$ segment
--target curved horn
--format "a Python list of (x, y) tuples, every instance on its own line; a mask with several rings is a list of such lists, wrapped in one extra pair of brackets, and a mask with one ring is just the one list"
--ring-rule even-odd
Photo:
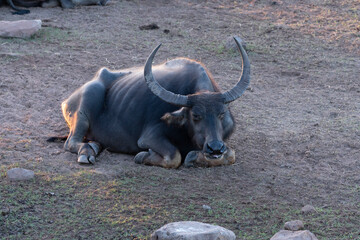
[(154, 78), (152, 72), (152, 63), (155, 55), (159, 48), (160, 48), (161, 44), (159, 44), (153, 51), (148, 58), (145, 65), (144, 70), (144, 74), (145, 80), (150, 90), (157, 96), (166, 102), (174, 105), (181, 106), (189, 106), (188, 101), (188, 97), (180, 94), (175, 94), (163, 88)]
[(234, 39), (242, 56), (242, 74), (240, 79), (238, 82), (235, 87), (234, 87), (230, 90), (222, 94), (225, 100), (225, 104), (233, 101), (240, 97), (244, 92), (247, 88), (250, 82), (250, 62), (246, 53), (246, 52), (239, 42), (239, 40), (235, 36)]

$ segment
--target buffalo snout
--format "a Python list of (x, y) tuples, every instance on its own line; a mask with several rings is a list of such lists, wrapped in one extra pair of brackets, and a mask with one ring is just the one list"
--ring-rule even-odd
[(205, 153), (206, 153), (213, 156), (222, 155), (226, 150), (227, 149), (225, 143), (223, 141), (213, 140), (215, 141), (208, 142), (206, 145), (205, 149)]

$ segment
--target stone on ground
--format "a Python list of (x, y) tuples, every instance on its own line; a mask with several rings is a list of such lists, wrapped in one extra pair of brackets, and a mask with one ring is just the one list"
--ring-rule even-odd
[(235, 240), (236, 238), (235, 234), (231, 231), (222, 227), (193, 221), (184, 221), (180, 222), (176, 222), (167, 224), (154, 232), (151, 236), (150, 240)]
[(0, 21), (0, 37), (11, 37), (24, 38), (28, 38), (35, 34), (36, 32), (40, 30), (42, 22), (41, 20), (20, 20), (18, 21)]
[(308, 205), (304, 206), (301, 210), (301, 212), (305, 214), (309, 213), (313, 213), (316, 212), (315, 208), (311, 205)]
[(270, 240), (318, 240), (314, 234), (307, 230), (301, 231), (295, 231), (281, 230), (273, 236)]
[(202, 205), (202, 208), (205, 210), (211, 210), (212, 208), (208, 205)]
[(16, 181), (29, 180), (33, 178), (34, 178), (34, 173), (33, 171), (21, 168), (14, 168), (7, 171), (7, 178), (10, 180)]
[(285, 223), (284, 228), (286, 230), (295, 231), (302, 230), (304, 229), (304, 225), (302, 221), (300, 220), (293, 220), (295, 221), (290, 221)]
[(0, 211), (2, 216), (5, 216), (9, 214), (10, 213), (10, 209), (9, 208), (5, 208), (5, 207), (0, 210), (2, 211)]

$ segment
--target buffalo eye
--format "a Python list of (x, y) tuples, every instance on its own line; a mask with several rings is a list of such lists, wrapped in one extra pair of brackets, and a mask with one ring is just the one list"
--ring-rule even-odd
[(195, 121), (196, 122), (201, 120), (202, 119), (201, 115), (195, 114), (193, 114), (192, 117), (193, 117), (193, 121)]

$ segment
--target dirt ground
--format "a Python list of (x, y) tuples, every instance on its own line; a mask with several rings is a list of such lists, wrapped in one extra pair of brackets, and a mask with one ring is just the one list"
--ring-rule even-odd
[[(68, 10), (32, 8), (30, 14), (23, 16), (12, 16), (8, 7), (0, 7), (0, 20), (39, 19), (43, 20), (43, 29), (31, 39), (0, 39), (0, 211), (0, 239), (145, 239), (156, 229), (171, 221), (193, 220), (216, 224), (234, 231), (238, 239), (268, 239), (283, 227), (285, 221), (299, 219), (304, 221), (305, 227), (321, 239), (360, 239), (360, 4), (356, 1), (282, 0), (208, 1), (159, 0), (147, 1), (119, 1), (111, 0), (107, 6), (86, 6)], [(204, 62), (223, 90), (227, 90), (237, 82), (241, 69), (241, 59), (238, 53), (225, 49), (224, 44), (228, 38), (237, 34), (247, 42), (247, 49), (251, 62), (251, 89), (231, 105), (237, 124), (236, 131), (228, 142), (236, 151), (236, 164), (226, 167), (169, 170), (135, 164), (130, 155), (102, 152), (95, 166), (82, 166), (77, 164), (75, 155), (64, 151), (61, 143), (46, 143), (47, 136), (67, 135), (68, 130), (59, 105), (77, 88), (92, 78), (98, 69), (103, 66), (113, 69), (142, 66), (152, 49), (159, 43), (164, 43), (156, 58), (157, 63), (176, 57), (188, 57)], [(29, 182), (16, 183), (6, 180), (6, 171), (13, 167), (23, 167), (35, 171), (37, 177)], [(316, 212), (305, 215), (299, 210), (306, 204), (314, 205)], [(140, 31), (139, 26), (155, 22), (160, 29)], [(209, 205), (212, 210), (203, 210), (202, 205)]]

